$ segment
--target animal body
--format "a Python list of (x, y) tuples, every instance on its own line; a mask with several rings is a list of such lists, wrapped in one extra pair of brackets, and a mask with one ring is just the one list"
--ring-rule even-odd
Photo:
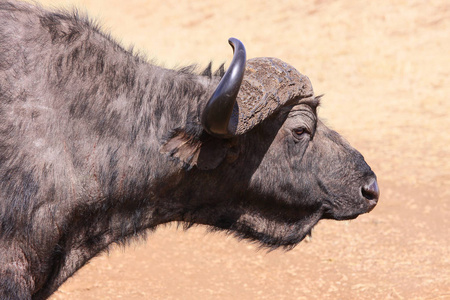
[(161, 224), (176, 221), (187, 225), (201, 224), (258, 242), (270, 248), (293, 247), (303, 239), (320, 219), (350, 219), (370, 211), (377, 203), (379, 192), (375, 176), (359, 152), (354, 149), (337, 133), (326, 127), (316, 115), (319, 98), (315, 97), (309, 79), (287, 64), (275, 58), (258, 58), (247, 60), (243, 44), (238, 39), (229, 39), (235, 54), (227, 72), (212, 73), (210, 67), (198, 75), (192, 69), (170, 70), (152, 64), (124, 49), (88, 21), (74, 14), (51, 12), (27, 3), (1, 0), (0, 5), (0, 299), (46, 299), (68, 278), (89, 260), (113, 243), (118, 243)]

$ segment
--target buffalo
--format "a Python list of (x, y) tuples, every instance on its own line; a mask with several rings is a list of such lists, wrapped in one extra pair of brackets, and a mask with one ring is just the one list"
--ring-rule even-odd
[(352, 219), (373, 209), (380, 197), (375, 175), (360, 153), (349, 145), (339, 134), (325, 126), (316, 115), (321, 98), (315, 96), (309, 79), (287, 63), (275, 58), (256, 58), (247, 60), (244, 45), (234, 37), (229, 40), (235, 54), (226, 72), (221, 68), (214, 73), (209, 66), (201, 73), (190, 67), (174, 70), (162, 68), (123, 48), (91, 22), (75, 13), (51, 12), (31, 4), (9, 0), (1, 0), (0, 5), (0, 299), (46, 299), (68, 278), (89, 260), (115, 243), (121, 243), (161, 224), (180, 221), (187, 228), (194, 224), (204, 224), (215, 230), (223, 230), (238, 237), (255, 241), (271, 249), (281, 247), (290, 249), (304, 239), (321, 219)]

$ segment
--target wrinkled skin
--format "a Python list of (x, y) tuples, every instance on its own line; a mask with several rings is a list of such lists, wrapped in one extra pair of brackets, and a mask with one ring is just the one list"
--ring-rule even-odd
[[(374, 181), (376, 177), (359, 152), (352, 148), (340, 135), (326, 127), (318, 118), (316, 112), (318, 100), (307, 99), (294, 106), (286, 107), (247, 134), (237, 138), (231, 150), (234, 161), (230, 163), (224, 163), (208, 174), (208, 185), (194, 198), (202, 200), (194, 204), (199, 208), (194, 215), (182, 221), (202, 223), (229, 230), (238, 236), (259, 241), (270, 247), (284, 246), (290, 248), (302, 240), (320, 219), (327, 218), (341, 220), (354, 218), (371, 210), (375, 204), (378, 196), (362, 196), (362, 187)], [(191, 185), (199, 175), (199, 185), (205, 174), (192, 170), (186, 184), (187, 193), (196, 194)]]
[(160, 68), (123, 49), (89, 22), (74, 15), (50, 13), (32, 5), (13, 1), (0, 1), (0, 299), (46, 299), (68, 278), (88, 261), (115, 243), (120, 243), (165, 223), (177, 221), (187, 225), (202, 224), (259, 242), (269, 248), (292, 247), (299, 243), (322, 218), (349, 219), (371, 210), (375, 205), (379, 194), (374, 175), (360, 154), (318, 120), (316, 110), (319, 101), (310, 92), (273, 111), (252, 129), (241, 134), (223, 139), (205, 133), (200, 121), (201, 113), (222, 78), (208, 69), (200, 75), (194, 74), (190, 68), (177, 71)]

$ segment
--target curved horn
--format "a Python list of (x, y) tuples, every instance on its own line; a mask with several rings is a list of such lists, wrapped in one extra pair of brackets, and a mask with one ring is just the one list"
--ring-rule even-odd
[(206, 105), (202, 115), (201, 121), (204, 128), (211, 135), (221, 138), (226, 138), (232, 136), (233, 134), (229, 129), (229, 123), (244, 74), (246, 61), (246, 53), (245, 48), (242, 42), (234, 38), (229, 38), (229, 43), (232, 47), (234, 51), (234, 55), (231, 63), (227, 71), (221, 80), (218, 86)]

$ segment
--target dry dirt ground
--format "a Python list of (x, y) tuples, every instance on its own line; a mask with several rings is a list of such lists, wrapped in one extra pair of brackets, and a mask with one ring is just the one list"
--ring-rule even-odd
[(134, 242), (128, 247), (113, 247), (110, 252), (95, 259), (64, 284), (51, 300), (64, 299), (450, 299), (450, 2), (446, 0), (314, 1), (256, 1), (230, 0), (226, 1), (62, 0), (41, 0), (45, 6), (70, 8), (74, 6), (88, 13), (125, 46), (132, 45), (158, 63), (170, 67), (196, 63), (203, 67), (213, 60), (215, 67), (231, 60), (231, 50), (226, 40), (233, 35), (245, 43), (249, 57), (274, 56), (288, 62), (310, 78), (317, 94), (325, 94), (319, 113), (326, 123), (341, 133), (363, 154), (378, 176), (381, 189), (381, 199), (375, 210), (352, 221), (323, 221), (318, 224), (309, 243), (302, 243), (289, 253), (278, 251), (267, 253), (246, 242), (239, 242), (220, 233), (208, 234), (201, 226), (185, 232), (174, 225), (159, 229), (144, 241)]

